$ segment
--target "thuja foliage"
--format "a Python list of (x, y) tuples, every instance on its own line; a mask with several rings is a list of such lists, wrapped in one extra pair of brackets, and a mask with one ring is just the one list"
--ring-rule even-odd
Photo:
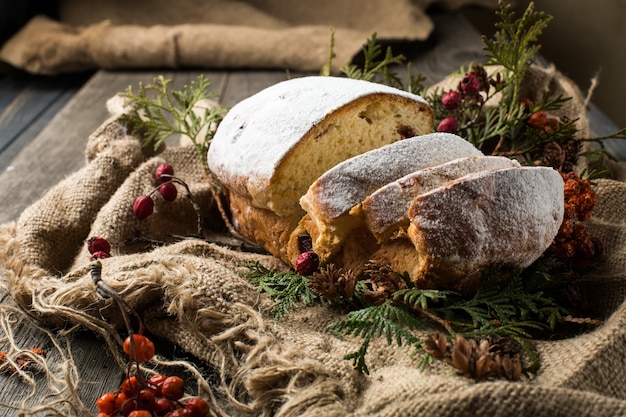
[(153, 82), (148, 84), (140, 83), (136, 92), (130, 86), (121, 95), (126, 101), (127, 110), (121, 120), (131, 127), (133, 133), (138, 133), (143, 137), (145, 146), (152, 146), (155, 150), (160, 148), (168, 137), (179, 134), (189, 137), (193, 145), (205, 171), (208, 175), (208, 166), (206, 160), (206, 156), (215, 131), (212, 127), (220, 123), (226, 111), (223, 107), (217, 106), (202, 108), (197, 108), (198, 102), (217, 98), (217, 95), (209, 92), (210, 82), (204, 75), (200, 75), (197, 79), (184, 86), (181, 90), (171, 90), (170, 85), (173, 81), (162, 76), (155, 77)]
[(268, 294), (271, 299), (275, 301), (274, 308), (275, 319), (278, 320), (284, 316), (290, 309), (300, 305), (310, 305), (320, 301), (320, 296), (308, 286), (308, 277), (299, 274), (293, 271), (282, 272), (271, 270), (263, 266), (257, 261), (245, 265), (248, 269), (246, 275), (250, 283), (256, 286), (260, 292), (264, 292)]
[[(426, 289), (420, 289), (413, 286), (395, 292), (391, 298), (379, 305), (370, 305), (348, 313), (345, 319), (331, 324), (330, 329), (337, 334), (357, 336), (363, 339), (359, 349), (346, 355), (344, 359), (351, 360), (357, 370), (367, 373), (366, 356), (371, 339), (383, 336), (389, 344), (414, 346), (415, 353), (425, 353), (423, 344), (425, 331), (438, 328), (447, 333), (451, 339), (458, 334), (470, 339), (492, 339), (507, 338), (516, 342), (519, 348), (525, 352), (527, 358), (526, 371), (535, 371), (539, 365), (539, 359), (532, 340), (543, 332), (555, 329), (570, 312), (557, 298), (568, 284), (566, 279), (556, 280), (546, 268), (546, 263), (540, 261), (523, 271), (518, 271), (507, 281), (500, 283), (487, 279), (473, 296), (467, 297), (455, 291)], [(427, 356), (420, 361), (423, 366), (433, 359)]]

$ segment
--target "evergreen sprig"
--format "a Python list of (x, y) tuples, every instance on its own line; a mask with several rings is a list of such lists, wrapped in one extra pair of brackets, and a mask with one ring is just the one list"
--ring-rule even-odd
[[(363, 46), (363, 63), (362, 67), (353, 63), (346, 64), (340, 70), (346, 77), (359, 80), (372, 81), (380, 82), (393, 87), (416, 93), (424, 88), (423, 84), (426, 78), (421, 75), (412, 73), (410, 64), (406, 64), (406, 56), (401, 54), (395, 55), (390, 47), (387, 47), (383, 56), (383, 49), (378, 40), (376, 33), (374, 33)], [(396, 70), (401, 66), (406, 65), (408, 82), (406, 87)], [(335, 54), (330, 50), (328, 67), (330, 67), (330, 63)], [(331, 48), (334, 44), (334, 38), (331, 38)]]
[(352, 311), (347, 314), (346, 320), (333, 323), (329, 325), (329, 329), (339, 335), (352, 335), (364, 339), (358, 350), (345, 356), (344, 359), (351, 360), (355, 369), (366, 374), (370, 374), (365, 359), (369, 344), (372, 339), (384, 336), (388, 344), (394, 343), (399, 346), (405, 344), (416, 346), (420, 345), (420, 338), (413, 333), (414, 330), (423, 330), (427, 327), (403, 305), (388, 300), (379, 305), (369, 306), (359, 310)]
[(129, 110), (122, 117), (122, 121), (131, 127), (132, 133), (140, 133), (143, 137), (145, 146), (152, 146), (155, 150), (160, 148), (167, 138), (180, 133), (189, 137), (201, 161), (205, 172), (209, 173), (206, 156), (215, 130), (210, 127), (220, 123), (226, 111), (222, 106), (202, 109), (200, 114), (193, 110), (199, 101), (207, 99), (216, 99), (217, 95), (209, 92), (210, 82), (204, 75), (200, 75), (197, 79), (184, 86), (181, 90), (171, 90), (170, 85), (173, 81), (160, 75), (154, 78), (153, 82), (148, 84), (140, 83), (136, 93), (130, 85), (121, 95), (125, 99)]
[[(359, 349), (346, 355), (344, 359), (351, 360), (356, 369), (367, 373), (366, 354), (372, 339), (384, 336), (389, 344), (395, 343), (399, 346), (406, 344), (414, 347), (416, 353), (424, 353), (422, 337), (414, 332), (442, 326), (453, 338), (457, 333), (469, 339), (506, 338), (516, 341), (527, 357), (527, 371), (534, 372), (540, 363), (533, 339), (546, 330), (553, 330), (570, 312), (557, 301), (557, 296), (566, 284), (565, 280), (559, 282), (550, 274), (552, 263), (540, 261), (524, 271), (519, 271), (502, 284), (487, 279), (473, 296), (465, 297), (458, 292), (446, 290), (420, 289), (413, 286), (395, 292), (392, 297), (380, 305), (368, 306), (348, 313), (345, 319), (331, 324), (328, 328), (336, 334), (357, 336), (363, 339)], [(422, 358), (419, 364), (421, 368), (432, 362), (432, 358)]]
[(501, 0), (499, 4), (500, 10), (495, 12), (499, 20), (495, 25), (499, 30), (495, 33), (493, 38), (482, 37), (488, 65), (500, 65), (507, 69), (503, 73), (505, 84), (509, 90), (504, 95), (503, 100), (510, 108), (520, 102), (519, 94), (523, 79), (529, 67), (535, 60), (536, 55), (540, 48), (538, 39), (553, 17), (544, 12), (535, 10), (534, 3), (530, 2), (522, 16), (517, 20), (511, 4), (506, 4)]
[(275, 301), (274, 310), (275, 320), (279, 320), (292, 308), (301, 305), (311, 305), (322, 300), (319, 295), (308, 286), (309, 277), (290, 271), (283, 272), (271, 270), (263, 266), (257, 261), (245, 265), (249, 269), (245, 274), (251, 284), (255, 285), (259, 292), (266, 292), (270, 298)]

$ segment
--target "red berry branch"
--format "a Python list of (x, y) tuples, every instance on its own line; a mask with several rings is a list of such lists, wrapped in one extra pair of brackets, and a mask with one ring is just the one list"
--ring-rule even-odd
[[(140, 364), (150, 361), (156, 353), (154, 344), (144, 333), (144, 327), (140, 316), (125, 302), (123, 298), (102, 279), (102, 264), (99, 260), (110, 256), (110, 243), (102, 237), (91, 237), (86, 244), (91, 255), (91, 275), (97, 291), (104, 298), (110, 298), (118, 305), (128, 332), (128, 337), (124, 340), (122, 349), (130, 357), (124, 380), (117, 391), (104, 393), (95, 403), (100, 417), (205, 417), (210, 415), (211, 409), (207, 401), (197, 397), (185, 397), (185, 382), (181, 377), (156, 374), (146, 380), (144, 376)], [(139, 331), (135, 334), (128, 313), (135, 315), (139, 323)]]
[(164, 201), (171, 202), (177, 199), (178, 193), (177, 184), (183, 187), (185, 191), (185, 195), (192, 205), (197, 215), (197, 236), (202, 238), (203, 234), (201, 211), (200, 207), (194, 199), (192, 194), (186, 182), (178, 177), (174, 176), (174, 170), (172, 166), (164, 163), (158, 166), (155, 171), (155, 177), (159, 185), (152, 189), (148, 194), (137, 197), (134, 202), (133, 207), (133, 212), (138, 219), (142, 220), (153, 214), (155, 204), (152, 195), (159, 193)]

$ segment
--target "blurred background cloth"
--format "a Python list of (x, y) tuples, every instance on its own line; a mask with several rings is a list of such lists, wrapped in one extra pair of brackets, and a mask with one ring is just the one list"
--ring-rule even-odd
[(133, 0), (60, 0), (51, 8), (50, 2), (30, 0), (32, 8), (28, 9), (28, 1), (14, 7), (11, 0), (0, 2), (3, 18), (2, 26), (16, 21), (14, 13), (35, 13), (16, 33), (10, 33), (0, 52), (0, 60), (5, 68), (16, 69), (35, 74), (52, 75), (96, 69), (171, 68), (227, 68), (286, 69), (302, 71), (319, 71), (328, 61), (331, 28), (335, 30), (333, 70), (337, 71), (360, 51), (365, 41), (375, 33), (381, 42), (419, 42), (427, 40), (433, 29), (433, 23), (426, 10), (433, 6), (454, 10), (467, 5), (496, 9), (498, 0), (319, 0), (315, 1), (273, 0)]

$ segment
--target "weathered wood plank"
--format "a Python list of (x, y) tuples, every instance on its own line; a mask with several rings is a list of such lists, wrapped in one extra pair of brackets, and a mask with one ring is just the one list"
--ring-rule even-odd
[[(88, 81), (85, 85), (32, 141), (29, 145), (20, 150), (10, 162), (10, 169), (0, 172), (0, 180), (6, 185), (0, 188), (0, 201), (4, 202), (0, 210), (0, 224), (16, 219), (20, 212), (42, 195), (45, 190), (84, 165), (84, 149), (88, 136), (109, 117), (106, 107), (106, 101), (116, 93), (124, 90), (129, 86), (136, 87), (140, 82), (149, 83), (156, 75), (161, 74), (174, 80), (172, 87), (177, 89), (197, 78), (199, 72), (115, 72), (101, 71)], [(222, 90), (222, 82), (225, 74), (221, 72), (206, 73), (213, 82), (212, 88), (218, 93)]]

